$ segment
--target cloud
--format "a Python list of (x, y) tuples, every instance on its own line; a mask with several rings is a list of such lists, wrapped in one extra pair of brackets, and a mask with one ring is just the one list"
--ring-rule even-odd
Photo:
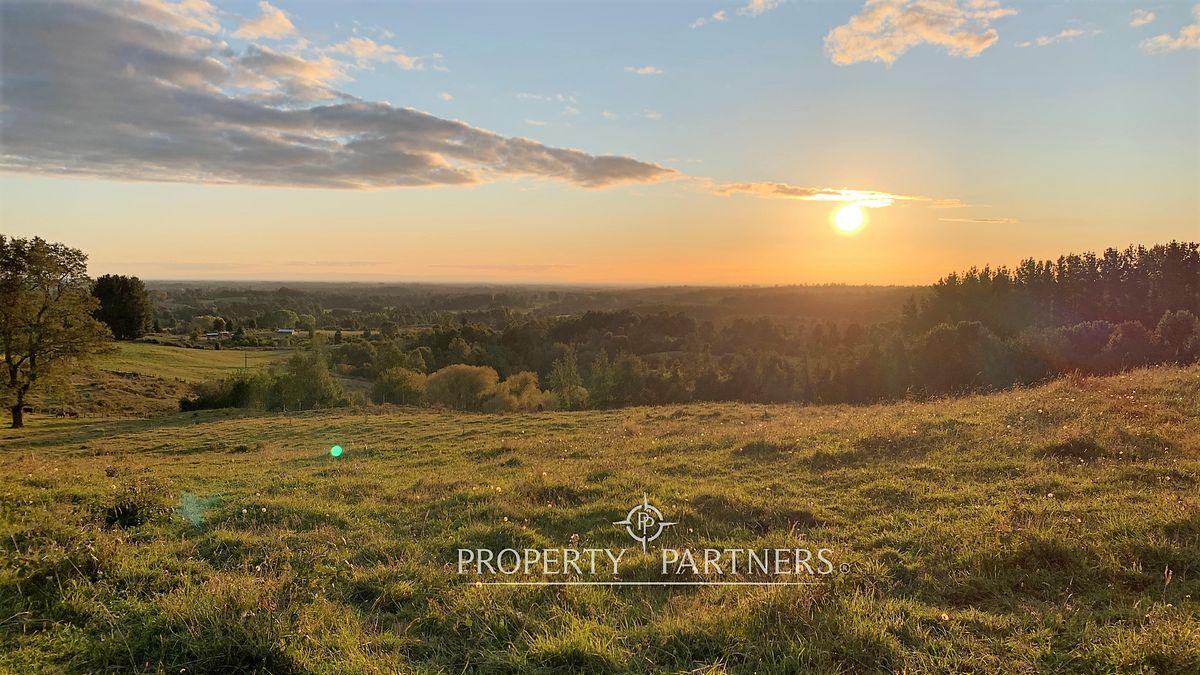
[(343, 64), (326, 56), (307, 58), (301, 55), (278, 52), (259, 45), (250, 45), (242, 54), (230, 59), (230, 63), (235, 69), (232, 75), (239, 84), (260, 90), (280, 92), (289, 97), (314, 100), (338, 98), (339, 94), (330, 87), (338, 81), (348, 79)]
[(454, 98), (454, 96), (447, 92), (440, 92), (437, 97), (444, 101), (452, 101)]
[(956, 198), (943, 198), (932, 200), (929, 205), (932, 208), (946, 209), (957, 208), (964, 208), (972, 206)]
[(995, 20), (1017, 13), (1014, 9), (1002, 7), (998, 0), (868, 0), (860, 12), (847, 23), (832, 30), (825, 36), (825, 50), (830, 59), (840, 66), (866, 61), (880, 62), (889, 65), (915, 45), (928, 44), (943, 47), (950, 55), (968, 58), (975, 57), (998, 41), (998, 32), (990, 26)]
[(1049, 36), (1041, 36), (1032, 41), (1027, 41), (1016, 44), (1018, 47), (1025, 48), (1033, 46), (1040, 47), (1048, 46), (1059, 42), (1070, 41), (1083, 36), (1093, 36), (1101, 34), (1102, 30), (1086, 30), (1078, 28), (1065, 28), (1056, 34)]
[(525, 119), (524, 122), (529, 125), (536, 126), (545, 126), (548, 124), (546, 121), (533, 119)]
[(617, 119), (617, 114), (610, 111), (605, 110), (600, 113), (602, 117), (606, 119), (613, 120)]
[(903, 195), (869, 190), (797, 186), (785, 183), (772, 182), (717, 183), (704, 179), (700, 179), (706, 188), (714, 194), (725, 196), (737, 194), (746, 194), (758, 197), (815, 201), (851, 202), (863, 207), (872, 208), (881, 208), (893, 205), (896, 201), (915, 201), (930, 202), (935, 201), (928, 197)]
[(295, 26), (284, 12), (264, 0), (258, 3), (260, 14), (257, 18), (244, 20), (234, 33), (234, 37), (248, 39), (273, 38), (277, 39), (294, 35), (296, 31)]
[(996, 218), (939, 218), (938, 220), (944, 222), (983, 224), (1015, 224), (1020, 222), (1017, 218), (998, 217)]
[(642, 113), (643, 117), (647, 119), (654, 120), (658, 120), (662, 119), (663, 115), (659, 112), (654, 110), (649, 109), (645, 109)]
[(727, 15), (726, 10), (719, 10), (707, 17), (699, 17), (688, 26), (692, 29), (699, 28), (711, 22), (723, 22), (727, 20)]
[(572, 268), (576, 266), (568, 264), (442, 264), (438, 265), (430, 265), (431, 268), (438, 268), (461, 269), (481, 271), (507, 271), (530, 272), (541, 272)]
[(1152, 23), (1156, 18), (1155, 12), (1143, 9), (1136, 9), (1131, 12), (1129, 25), (1132, 27), (1141, 27)]
[(640, 66), (642, 67), (626, 66), (624, 71), (642, 76), (653, 75), (661, 75), (664, 71), (652, 65)]
[(366, 68), (375, 62), (391, 62), (406, 70), (420, 70), (424, 68), (423, 60), (418, 57), (409, 56), (394, 46), (378, 43), (369, 38), (359, 37), (354, 37), (328, 48), (328, 53), (343, 54), (353, 57), (359, 67)]
[(157, 23), (173, 26), (181, 30), (196, 31), (212, 34), (221, 30), (217, 15), (217, 9), (205, 0), (180, 0), (173, 2), (166, 0), (140, 0), (140, 10)]
[(1147, 53), (1160, 53), (1182, 49), (1200, 49), (1200, 4), (1193, 6), (1193, 23), (1183, 26), (1177, 36), (1173, 37), (1169, 34), (1161, 34), (1144, 40), (1140, 45), (1141, 49)]
[(350, 66), (321, 51), (280, 52), (254, 44), (239, 52), (214, 38), (201, 2), (170, 6), (188, 11), (164, 11), (162, 3), (95, 3), (77, 0), (0, 3), (0, 96), (5, 108), (0, 120), (0, 171), (87, 176), (109, 179), (361, 189), (409, 186), (461, 185), (524, 177), (559, 180), (588, 188), (676, 178), (675, 170), (629, 157), (602, 155), (549, 146), (527, 138), (510, 137), (408, 108), (357, 99), (334, 88)]
[(757, 17), (778, 7), (784, 0), (750, 0), (747, 4), (738, 10), (738, 13), (746, 16)]
[(514, 97), (523, 100), (529, 100), (547, 102), (572, 103), (578, 103), (575, 96), (561, 93), (551, 94), (540, 94), (524, 92), (517, 92)]

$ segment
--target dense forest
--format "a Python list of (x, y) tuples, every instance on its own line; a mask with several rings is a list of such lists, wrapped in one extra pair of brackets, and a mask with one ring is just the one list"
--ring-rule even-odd
[[(927, 289), (862, 289), (836, 286), (778, 289), (659, 289), (649, 296), (640, 291), (513, 289), (466, 303), (461, 292), (430, 293), (406, 307), (359, 305), (353, 323), (343, 325), (340, 309), (317, 304), (297, 308), (312, 313), (300, 322), (335, 331), (329, 340), (314, 339), (317, 361), (327, 360), (335, 375), (372, 380), (375, 401), (429, 403), (476, 409), (608, 407), (695, 401), (854, 403), (991, 390), (1037, 382), (1069, 372), (1099, 374), (1156, 363), (1191, 363), (1200, 358), (1200, 260), (1197, 243), (1176, 243), (1061, 256), (1057, 261), (1023, 260), (1016, 268), (975, 268), (946, 276)], [(237, 405), (264, 400), (274, 384), (261, 378), (257, 385), (215, 383), (190, 406)], [(231, 327), (276, 325), (297, 320), (292, 310), (269, 309), (219, 320)], [(558, 314), (561, 303), (611, 302), (622, 296), (629, 307)], [(292, 406), (332, 404), (346, 398), (331, 390), (293, 401)], [(295, 291), (313, 303), (329, 295)], [(312, 378), (312, 359), (296, 363)], [(274, 395), (275, 407), (288, 407), (287, 399)], [(376, 327), (357, 331), (365, 318)], [(337, 300), (350, 306), (353, 294)]]

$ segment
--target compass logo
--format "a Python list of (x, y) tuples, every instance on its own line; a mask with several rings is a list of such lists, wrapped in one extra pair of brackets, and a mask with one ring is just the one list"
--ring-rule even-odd
[(667, 522), (659, 509), (648, 502), (648, 497), (644, 494), (642, 503), (635, 505), (628, 513), (625, 519), (621, 521), (614, 521), (614, 525), (625, 526), (627, 533), (636, 541), (640, 542), (644, 552), (647, 552), (649, 543), (657, 539), (667, 527), (677, 524), (677, 522)]

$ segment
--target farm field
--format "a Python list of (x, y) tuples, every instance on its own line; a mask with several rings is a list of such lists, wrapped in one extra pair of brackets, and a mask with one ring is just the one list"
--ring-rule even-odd
[[(958, 399), (865, 406), (701, 404), (496, 416), (383, 406), (283, 415), (221, 409), (138, 420), (35, 418), (27, 428), (0, 434), (5, 463), (0, 477), (0, 671), (267, 672), (798, 672), (908, 671), (1197, 672), (1200, 662), (1200, 367), (1145, 369), (1103, 378), (1067, 378), (1044, 386)], [(644, 495), (677, 524), (659, 543), (663, 546), (826, 547), (846, 568), (809, 587), (482, 587), (456, 573), (454, 551), (461, 547), (632, 546), (628, 579), (651, 577), (656, 564), (615, 525)], [(146, 350), (125, 358), (153, 362)]]
[(131, 342), (117, 342), (113, 353), (103, 354), (95, 359), (94, 365), (101, 370), (112, 372), (133, 373), (165, 379), (176, 379), (192, 383), (218, 378), (244, 367), (261, 367), (283, 360), (289, 352), (282, 350), (219, 350), (197, 349)]

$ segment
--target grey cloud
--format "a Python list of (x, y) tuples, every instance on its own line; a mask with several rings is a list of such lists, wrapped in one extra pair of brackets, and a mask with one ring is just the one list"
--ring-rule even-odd
[(0, 95), (5, 111), (0, 123), (0, 170), (35, 173), (81, 175), (116, 179), (345, 188), (349, 189), (469, 184), (524, 176), (562, 180), (587, 188), (674, 178), (674, 170), (628, 157), (595, 155), (579, 150), (550, 147), (529, 139), (508, 137), (411, 109), (356, 99), (331, 88), (344, 74), (346, 65), (323, 54), (282, 53), (256, 45), (237, 53), (191, 23), (164, 19), (171, 7), (158, 3), (103, 4), (75, 0), (52, 2), (15, 2), (0, 4)]

